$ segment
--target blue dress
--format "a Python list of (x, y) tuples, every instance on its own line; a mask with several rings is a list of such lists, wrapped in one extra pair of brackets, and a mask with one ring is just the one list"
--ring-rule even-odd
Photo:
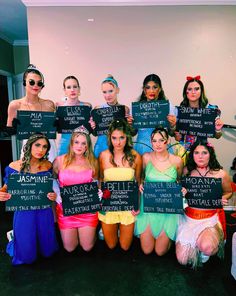
[[(40, 254), (44, 257), (49, 257), (53, 255), (58, 249), (58, 245), (55, 232), (54, 221), (53, 213), (51, 207), (46, 209), (39, 210), (19, 211), (15, 211), (13, 221), (13, 231), (14, 239), (9, 243), (7, 247), (8, 253), (10, 252), (13, 257), (12, 262), (13, 265), (26, 264), (30, 264), (34, 262), (37, 258), (38, 254)], [(19, 173), (16, 170), (8, 166), (5, 170), (5, 176), (4, 180), (7, 185), (8, 176), (14, 173)], [(47, 175), (53, 171), (50, 170), (48, 171), (40, 172), (36, 174), (43, 175)]]
[[(137, 137), (135, 141), (134, 149), (141, 155), (145, 154), (144, 153), (153, 151), (151, 141), (151, 135), (153, 131), (156, 128), (140, 128), (137, 133)], [(170, 109), (169, 114), (174, 115), (176, 115), (176, 111), (175, 106), (174, 108), (170, 102)]]

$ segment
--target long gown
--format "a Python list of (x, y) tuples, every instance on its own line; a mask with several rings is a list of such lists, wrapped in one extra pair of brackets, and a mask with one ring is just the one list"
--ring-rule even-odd
[[(140, 213), (137, 217), (135, 228), (135, 235), (139, 236), (140, 234), (144, 233), (148, 226), (150, 225), (151, 230), (153, 235), (156, 239), (163, 230), (171, 240), (175, 240), (179, 218), (179, 214), (154, 213), (144, 213), (143, 196), (141, 196), (141, 200)], [(150, 160), (146, 166), (145, 173), (145, 182), (176, 182), (177, 176), (177, 171), (175, 166), (171, 166), (163, 171), (159, 171), (156, 167), (155, 168)]]

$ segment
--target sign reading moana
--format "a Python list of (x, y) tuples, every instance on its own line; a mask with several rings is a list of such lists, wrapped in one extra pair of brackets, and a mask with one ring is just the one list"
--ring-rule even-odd
[(125, 117), (125, 106), (123, 105), (115, 105), (117, 106), (113, 106), (104, 108), (93, 109), (91, 113), (92, 116), (94, 121), (96, 122), (96, 127), (94, 133), (96, 136), (103, 135), (107, 134), (108, 129), (111, 122), (115, 119), (124, 119)]
[(169, 102), (164, 100), (157, 100), (159, 101), (149, 102), (133, 102), (132, 105), (132, 115), (134, 119), (133, 126), (135, 128), (154, 128), (158, 126), (167, 127), (169, 126), (167, 119), (167, 115), (169, 114)]
[(10, 199), (6, 201), (6, 211), (34, 210), (43, 209), (51, 207), (52, 202), (48, 198), (46, 194), (53, 191), (52, 188), (53, 179), (50, 173), (46, 175), (35, 174), (21, 173), (16, 173), (18, 174), (13, 174), (9, 176), (8, 181), (8, 192), (12, 195)]
[(103, 197), (102, 210), (103, 211), (125, 211), (138, 210), (139, 206), (138, 201), (139, 192), (137, 183), (134, 181), (112, 181), (108, 182), (102, 182), (102, 189), (104, 193)]
[(190, 207), (206, 209), (215, 209), (222, 208), (222, 179), (218, 178), (198, 177), (184, 177), (181, 182), (183, 186), (187, 189), (187, 192), (186, 196), (188, 204)]
[(55, 139), (56, 137), (56, 128), (54, 125), (56, 119), (55, 114), (54, 112), (50, 112), (30, 111), (24, 111), (18, 110), (17, 113), (17, 118), (19, 122), (17, 126), (17, 138), (21, 140), (23, 139), (27, 139), (33, 134), (37, 132), (43, 133), (45, 135), (50, 139)]
[(217, 109), (203, 108), (195, 108), (180, 106), (176, 108), (178, 108), (177, 129), (181, 134), (186, 135), (186, 134), (201, 137), (208, 138), (213, 138), (215, 135), (215, 121), (217, 114)]

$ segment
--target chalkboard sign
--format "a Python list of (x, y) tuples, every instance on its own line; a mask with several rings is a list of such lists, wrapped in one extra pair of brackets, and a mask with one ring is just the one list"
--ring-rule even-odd
[(215, 209), (222, 208), (222, 180), (219, 178), (197, 177), (184, 177), (181, 182), (183, 187), (187, 188), (187, 192), (186, 196), (187, 202), (190, 207), (206, 209)]
[(74, 129), (82, 125), (88, 129), (89, 130), (90, 130), (90, 126), (89, 121), (91, 114), (90, 114), (92, 109), (88, 106), (59, 106), (58, 108), (57, 106), (56, 117), (58, 122), (57, 127), (58, 134), (59, 133), (72, 133)]
[(60, 189), (62, 200), (63, 212), (64, 216), (70, 216), (78, 214), (87, 213), (93, 213), (99, 211), (101, 208), (101, 201), (99, 200), (98, 193), (98, 189), (97, 182), (91, 182), (89, 183), (80, 184), (74, 185), (61, 187)]
[(51, 207), (52, 202), (47, 198), (47, 193), (53, 192), (52, 187), (53, 179), (51, 174), (44, 175), (36, 174), (22, 173), (16, 174), (11, 174), (8, 179), (8, 192), (13, 196), (8, 200), (6, 202), (6, 211), (36, 210), (43, 209)]
[(144, 191), (143, 195), (144, 201), (144, 212), (149, 213), (158, 213), (179, 214), (183, 214), (183, 196), (181, 191), (182, 187), (180, 184), (172, 182), (144, 182)]
[(102, 190), (106, 189), (110, 193), (110, 197), (105, 199), (103, 197), (102, 211), (125, 211), (138, 210), (139, 206), (138, 198), (139, 194), (138, 186), (136, 182), (134, 181), (111, 181), (109, 182), (102, 182)]
[(94, 121), (96, 122), (96, 127), (94, 133), (96, 136), (107, 134), (108, 129), (110, 124), (114, 119), (118, 119), (125, 118), (125, 106), (123, 105), (115, 105), (117, 106), (113, 106), (104, 108), (93, 109), (91, 113)]
[(50, 139), (55, 139), (56, 137), (56, 128), (54, 125), (56, 117), (54, 112), (50, 112), (30, 111), (19, 111), (18, 109), (17, 114), (17, 119), (19, 120), (20, 124), (17, 125), (17, 138), (21, 140), (24, 139), (28, 139), (32, 134), (36, 132), (40, 132), (44, 134)]
[(169, 102), (164, 100), (157, 100), (159, 101), (147, 102), (133, 102), (132, 105), (132, 115), (134, 119), (133, 126), (135, 128), (154, 128), (160, 126), (165, 127), (169, 127), (169, 124), (167, 120), (167, 116), (169, 113)]
[(181, 107), (176, 107), (178, 108), (177, 129), (181, 134), (186, 135), (186, 134), (201, 137), (208, 138), (213, 138), (215, 135), (215, 120), (217, 115), (217, 111), (216, 109), (204, 108), (195, 108), (180, 106)]

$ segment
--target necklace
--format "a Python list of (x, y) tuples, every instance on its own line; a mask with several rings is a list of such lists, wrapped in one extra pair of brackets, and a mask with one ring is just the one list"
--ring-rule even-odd
[(40, 98), (38, 98), (38, 101), (34, 103), (31, 103), (31, 105), (34, 105), (39, 104), (40, 106), (40, 110), (32, 110), (30, 107), (28, 98), (26, 96), (25, 100), (26, 98), (26, 104), (29, 110), (32, 111), (42, 111), (42, 104), (40, 102)]
[(202, 174), (196, 167), (196, 170), (201, 177), (206, 177), (206, 176), (210, 171), (210, 169), (206, 170), (205, 174)]
[(169, 159), (169, 153), (166, 155), (168, 156), (163, 159), (161, 159), (157, 158), (156, 154), (154, 153), (155, 158), (157, 162), (164, 162)]

